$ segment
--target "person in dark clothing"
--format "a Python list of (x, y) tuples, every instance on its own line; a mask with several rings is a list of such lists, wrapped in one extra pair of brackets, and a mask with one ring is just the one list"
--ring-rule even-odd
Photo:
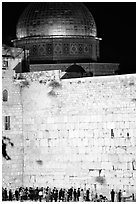
[(28, 198), (28, 190), (27, 186), (24, 190), (24, 200), (27, 200)]
[(17, 188), (15, 191), (15, 196), (17, 202), (19, 199), (19, 192)]
[(90, 201), (89, 194), (90, 193), (89, 189), (87, 189), (86, 194), (86, 201)]
[(75, 188), (73, 193), (74, 195), (74, 201), (76, 201), (77, 197), (77, 193)]
[(77, 193), (77, 201), (79, 201), (80, 193), (80, 188), (78, 188)]
[(4, 191), (4, 201), (7, 201), (8, 197), (7, 192), (7, 188), (5, 188)]
[(2, 186), (2, 201), (6, 200), (5, 199), (4, 188)]
[(52, 192), (52, 196), (54, 201), (55, 201), (56, 191), (56, 189), (55, 186)]
[(69, 202), (70, 196), (70, 190), (68, 188), (67, 195), (67, 202)]
[(134, 193), (132, 193), (132, 200), (134, 201), (135, 200)]
[(39, 193), (38, 186), (35, 190), (35, 201), (38, 201), (39, 195)]
[(115, 194), (115, 192), (112, 188), (110, 195), (111, 193), (111, 202), (114, 202)]
[(33, 190), (30, 186), (29, 188), (29, 196), (31, 201), (33, 201)]
[(72, 186), (70, 189), (70, 200), (72, 201), (73, 188)]
[(50, 202), (54, 201), (53, 200), (53, 194), (51, 190), (50, 195)]
[(121, 202), (122, 198), (122, 194), (121, 190), (119, 190), (118, 195), (118, 201)]
[(42, 200), (43, 194), (43, 188), (42, 188), (40, 189), (39, 190), (39, 202), (43, 201)]
[(96, 201), (98, 198), (98, 194), (96, 192), (95, 197)]
[(12, 201), (13, 196), (12, 193), (11, 188), (9, 191), (9, 201)]
[(57, 202), (58, 196), (58, 190), (55, 188), (53, 192), (54, 201)]
[(62, 187), (59, 192), (59, 201), (61, 201), (62, 197)]
[(65, 199), (65, 189), (63, 189), (62, 192), (62, 201), (66, 200)]

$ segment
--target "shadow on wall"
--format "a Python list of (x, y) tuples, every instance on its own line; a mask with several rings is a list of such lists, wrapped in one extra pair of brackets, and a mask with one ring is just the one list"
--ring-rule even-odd
[(15, 145), (11, 142), (10, 138), (8, 138), (4, 136), (2, 138), (2, 156), (7, 160), (11, 160), (10, 156), (7, 154), (7, 145), (10, 145), (12, 147)]

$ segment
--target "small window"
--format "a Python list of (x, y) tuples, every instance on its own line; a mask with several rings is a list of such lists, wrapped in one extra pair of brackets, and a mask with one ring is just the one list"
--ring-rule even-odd
[(10, 116), (5, 116), (5, 130), (10, 130)]
[(7, 102), (8, 100), (8, 92), (5, 88), (5, 90), (3, 90), (3, 102)]
[(2, 63), (2, 69), (6, 70), (8, 67), (8, 60), (3, 60)]

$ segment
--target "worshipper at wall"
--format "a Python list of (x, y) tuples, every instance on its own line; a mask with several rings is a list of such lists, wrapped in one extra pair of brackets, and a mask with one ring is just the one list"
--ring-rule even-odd
[[(105, 202), (109, 200), (104, 195), (100, 194), (96, 193), (98, 192), (93, 193), (92, 189), (86, 189), (86, 198), (84, 195), (84, 189), (81, 189), (81, 191), (79, 187), (77, 191), (75, 188), (64, 189), (62, 188), (58, 190), (55, 186), (53, 189), (52, 189), (48, 187), (46, 188), (41, 187), (41, 188), (36, 187), (38, 188), (30, 187), (28, 188), (23, 187), (17, 188), (14, 190), (12, 189), (2, 188), (2, 201), (27, 201), (36, 201), (42, 202), (40, 201), (53, 202), (73, 202), (71, 201), (78, 202), (78, 198), (79, 200), (79, 202), (86, 202), (90, 201), (95, 202)], [(123, 199), (130, 199), (130, 201), (134, 200), (135, 196), (134, 194), (126, 197), (126, 192), (125, 192), (122, 197), (122, 193), (120, 189), (118, 193), (117, 191), (118, 199), (117, 201), (121, 202), (121, 200), (124, 201)], [(111, 199), (111, 202), (115, 202), (115, 200)], [(112, 194), (111, 192), (114, 191), (113, 188), (112, 191), (111, 190), (110, 195)], [(71, 195), (72, 189), (73, 190), (72, 197)]]
[(91, 189), (90, 197), (90, 201), (93, 201), (94, 199), (94, 194), (92, 190)]
[(43, 194), (43, 189), (42, 187), (39, 191), (38, 196), (39, 194), (39, 202), (43, 201), (42, 200)]
[(120, 203), (122, 199), (122, 195), (121, 188), (118, 193), (118, 200)]
[(9, 189), (9, 201), (12, 201), (13, 200), (13, 196), (12, 191), (13, 190)]
[(122, 193), (122, 197), (124, 203), (126, 199), (126, 192), (125, 189)]
[(110, 193), (111, 195), (111, 202), (114, 202), (115, 195), (115, 191), (112, 189)]
[(77, 193), (77, 201), (79, 201), (80, 193), (80, 188), (78, 188)]
[(5, 187), (4, 192), (5, 196), (3, 197), (5, 197), (5, 201), (7, 201), (8, 197), (7, 187), (6, 189)]
[(90, 193), (90, 188), (86, 190), (86, 201), (90, 201), (89, 195)]
[(73, 193), (74, 199), (75, 202), (77, 198), (77, 193), (75, 188)]
[(63, 201), (67, 202), (68, 198), (68, 192), (65, 188), (65, 200)]
[(19, 199), (19, 189), (17, 187), (15, 191), (15, 196), (17, 202)]
[(48, 202), (49, 202), (49, 191), (47, 187), (44, 194), (45, 196), (45, 201)]
[(82, 188), (80, 192), (79, 202), (83, 202), (84, 200), (84, 192)]

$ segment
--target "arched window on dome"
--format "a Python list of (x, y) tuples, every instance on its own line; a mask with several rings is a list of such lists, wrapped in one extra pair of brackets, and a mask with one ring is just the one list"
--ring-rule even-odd
[(8, 100), (8, 92), (5, 88), (5, 90), (3, 90), (3, 102), (7, 102)]

